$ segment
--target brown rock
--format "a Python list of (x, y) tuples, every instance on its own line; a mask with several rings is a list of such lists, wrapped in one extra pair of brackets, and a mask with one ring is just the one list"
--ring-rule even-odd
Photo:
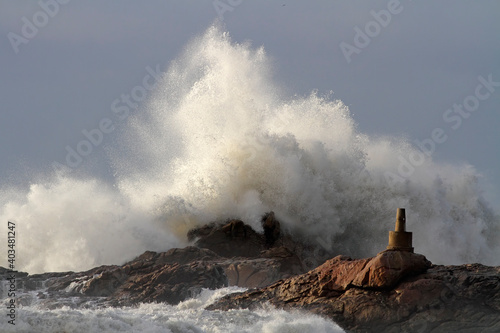
[(405, 276), (418, 274), (427, 270), (432, 265), (423, 255), (415, 254), (410, 252), (392, 251), (385, 251), (380, 253), (374, 258), (354, 260), (345, 256), (338, 256), (327, 261), (310, 273), (317, 275), (319, 283), (318, 288), (322, 290), (344, 291), (352, 287), (379, 289), (387, 289), (392, 287)]
[[(62, 276), (53, 276), (47, 275), (45, 283), (49, 292), (63, 294), (100, 297), (106, 297), (105, 303), (116, 305), (131, 305), (140, 302), (164, 302), (175, 304), (200, 292), (202, 288), (217, 289), (228, 285), (227, 278), (222, 267), (215, 262), (223, 259), (210, 250), (193, 247), (189, 247), (182, 249), (172, 249), (164, 253), (146, 252), (132, 261), (120, 266), (101, 266), (85, 272), (73, 273), (66, 273)], [(28, 276), (27, 281), (44, 279), (43, 274), (32, 278)]]
[(112, 305), (125, 305), (134, 304), (140, 302), (166, 302), (172, 304), (176, 304), (184, 300), (195, 296), (200, 292), (202, 288), (215, 289), (227, 286), (227, 279), (221, 267), (214, 264), (197, 261), (191, 263), (182, 265), (176, 264), (164, 265), (147, 274), (141, 274), (127, 280), (117, 291), (110, 300)]
[(236, 286), (248, 288), (261, 288), (283, 278), (302, 273), (303, 271), (299, 261), (293, 261), (295, 258), (257, 258), (255, 259), (246, 259), (228, 260), (220, 263), (224, 270), (230, 286)]
[(389, 250), (380, 253), (368, 262), (361, 272), (359, 272), (352, 282), (352, 285), (364, 288), (374, 288), (387, 289), (396, 285), (403, 277), (407, 276), (416, 275), (426, 271), (431, 266), (431, 262), (426, 259), (423, 255), (402, 251), (393, 251)]
[(384, 251), (374, 258), (355, 260), (341, 256), (329, 260), (317, 268), (304, 274), (279, 281), (265, 288), (227, 296), (207, 309), (256, 308), (267, 302), (285, 309), (300, 308), (329, 317), (349, 332), (500, 332), (500, 268), (480, 265), (444, 266), (432, 266), (423, 256), (406, 252)]

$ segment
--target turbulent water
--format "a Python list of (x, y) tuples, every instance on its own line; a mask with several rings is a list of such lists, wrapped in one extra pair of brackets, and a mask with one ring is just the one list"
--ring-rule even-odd
[[(469, 165), (453, 165), (435, 161), (404, 139), (393, 137), (371, 137), (360, 132), (347, 107), (329, 95), (287, 96), (272, 79), (272, 67), (264, 49), (232, 42), (229, 35), (212, 26), (203, 36), (193, 40), (162, 76), (151, 96), (123, 122), (117, 124), (117, 130), (107, 138), (106, 153), (115, 178), (107, 182), (70, 170), (57, 170), (46, 176), (31, 180), (29, 189), (3, 186), (0, 196), (0, 221), (15, 221), (17, 230), (17, 269), (32, 273), (48, 271), (84, 270), (102, 264), (120, 264), (148, 250), (161, 251), (186, 245), (185, 232), (193, 226), (231, 217), (240, 218), (260, 230), (260, 216), (272, 209), (282, 222), (284, 230), (314, 245), (324, 253), (371, 256), (384, 249), (387, 243), (387, 231), (393, 229), (396, 207), (407, 208), (407, 228), (413, 232), (415, 250), (436, 263), (454, 263), (477, 262), (500, 265), (499, 217), (483, 198), (478, 183), (479, 174)], [(176, 307), (161, 305), (145, 305), (135, 309), (45, 311), (30, 307), (21, 310), (24, 325), (49, 320), (66, 326), (65, 317), (88, 318), (92, 323), (74, 323), (82, 331), (94, 329), (84, 325), (101, 325), (111, 331), (128, 330), (139, 324), (142, 331), (155, 331), (158, 325), (173, 332), (235, 331), (238, 324), (250, 331), (279, 332), (306, 331), (313, 319), (277, 311), (265, 312), (234, 311), (230, 315), (208, 314), (199, 308), (187, 309), (189, 302)], [(314, 319), (315, 329), (308, 331), (336, 331), (330, 324)], [(402, 160), (419, 160), (415, 168), (401, 170)], [(6, 266), (6, 255), (1, 257), (0, 265)]]
[(100, 332), (112, 333), (116, 332), (171, 333), (250, 333), (258, 332), (267, 333), (301, 333), (305, 332), (332, 333), (344, 332), (334, 323), (314, 315), (298, 312), (288, 312), (271, 308), (265, 308), (255, 311), (244, 310), (222, 311), (207, 311), (203, 309), (225, 294), (241, 290), (236, 288), (224, 288), (216, 291), (204, 290), (198, 297), (182, 302), (176, 306), (172, 306), (165, 304), (143, 304), (137, 307), (93, 309), (79, 309), (68, 306), (53, 310), (48, 310), (43, 306), (35, 303), (23, 307), (17, 311), (16, 325), (12, 326), (4, 320), (0, 321), (0, 331), (6, 333), (10, 332), (23, 333), (45, 333), (66, 332), (77, 333)]

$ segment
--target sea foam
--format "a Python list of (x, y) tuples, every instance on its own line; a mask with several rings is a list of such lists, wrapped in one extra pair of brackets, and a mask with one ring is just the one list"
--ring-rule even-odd
[(30, 305), (20, 307), (17, 311), (16, 326), (11, 325), (5, 320), (0, 321), (0, 332), (30, 333), (34, 332), (41, 333), (70, 332), (74, 333), (101, 332), (111, 333), (128, 332), (159, 333), (252, 333), (256, 332), (271, 333), (300, 333), (307, 332), (330, 333), (338, 333), (345, 332), (333, 322), (312, 314), (296, 311), (288, 312), (268, 306), (255, 310), (208, 311), (203, 309), (222, 296), (241, 290), (233, 287), (214, 290), (203, 290), (199, 296), (174, 306), (166, 304), (141, 304), (135, 307), (113, 308), (80, 308), (64, 307), (50, 310), (45, 307)]

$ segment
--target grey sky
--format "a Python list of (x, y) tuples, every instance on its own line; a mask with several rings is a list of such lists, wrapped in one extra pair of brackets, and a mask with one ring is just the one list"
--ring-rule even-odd
[[(275, 79), (292, 94), (307, 94), (316, 88), (320, 94), (331, 91), (348, 106), (361, 131), (371, 135), (406, 136), (411, 141), (429, 139), (434, 128), (444, 128), (449, 139), (437, 146), (433, 158), (454, 163), (470, 163), (486, 176), (485, 189), (496, 194), (488, 194), (495, 205), (500, 207), (500, 159), (498, 146), (500, 142), (500, 86), (479, 104), (478, 108), (455, 130), (442, 118), (446, 111), (475, 93), (479, 75), (500, 83), (500, 1), (442, 1), (423, 4), (417, 1), (304, 1), (209, 0), (201, 1), (66, 1), (27, 43), (19, 44), (17, 54), (8, 38), (10, 32), (21, 36), (25, 17), (31, 22), (42, 9), (38, 1), (1, 1), (0, 6), (0, 183), (19, 180), (30, 174), (49, 169), (52, 161), (64, 161), (67, 145), (74, 147), (83, 137), (82, 130), (96, 128), (103, 117), (111, 116), (111, 102), (142, 82), (147, 66), (153, 68), (158, 64), (164, 69), (178, 55), (189, 40), (205, 31), (218, 16), (214, 3), (234, 4), (222, 15), (225, 28), (236, 42), (250, 40), (255, 47), (263, 45), (274, 63)], [(369, 43), (351, 55), (349, 63), (340, 48), (342, 42), (355, 47), (355, 26), (363, 31), (371, 21), (377, 21), (371, 11), (387, 10), (394, 5), (394, 11), (385, 27), (378, 23), (379, 31), (373, 31)], [(101, 161), (105, 156), (101, 145), (93, 152), (91, 168), (105, 178), (109, 171)]]

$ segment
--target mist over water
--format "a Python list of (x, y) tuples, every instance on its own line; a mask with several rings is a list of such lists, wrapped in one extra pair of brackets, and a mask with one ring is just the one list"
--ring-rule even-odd
[[(346, 254), (357, 257), (371, 256), (386, 248), (388, 230), (393, 230), (396, 208), (407, 208), (407, 230), (413, 232), (414, 249), (435, 263), (457, 264), (471, 262), (500, 265), (499, 232), (500, 217), (483, 198), (478, 182), (480, 175), (472, 166), (446, 164), (428, 158), (402, 181), (387, 179), (388, 172), (397, 175), (401, 156), (407, 159), (410, 154), (422, 154), (405, 139), (397, 137), (371, 137), (359, 131), (347, 107), (340, 101), (313, 92), (307, 96), (286, 96), (272, 78), (272, 67), (264, 49), (232, 42), (228, 34), (212, 26), (205, 34), (190, 43), (183, 54), (169, 66), (152, 95), (116, 134), (112, 143), (106, 149), (116, 177), (111, 185), (91, 177), (77, 178), (70, 172), (57, 172), (43, 180), (33, 179), (29, 189), (3, 188), (0, 197), (0, 221), (14, 220), (17, 224), (18, 269), (32, 273), (46, 271), (83, 270), (102, 264), (120, 264), (148, 250), (159, 251), (186, 245), (185, 234), (191, 227), (226, 218), (241, 218), (259, 231), (261, 215), (273, 209), (286, 231), (334, 254)], [(7, 265), (3, 256), (0, 265)]]

